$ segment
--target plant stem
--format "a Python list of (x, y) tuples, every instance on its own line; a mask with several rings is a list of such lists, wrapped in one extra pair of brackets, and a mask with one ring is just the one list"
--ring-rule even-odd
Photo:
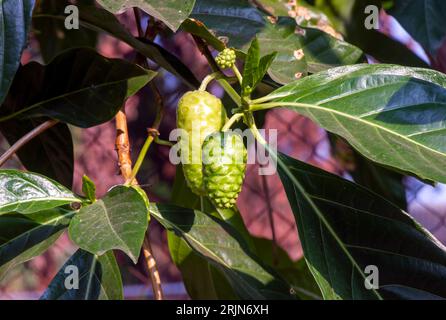
[(249, 109), (250, 111), (254, 111), (265, 110), (277, 107), (290, 106), (309, 108), (320, 107), (317, 105), (309, 104), (305, 103), (293, 102), (270, 102), (272, 103), (255, 104), (251, 104)]
[(227, 131), (232, 125), (242, 117), (245, 115), (242, 113), (236, 113), (227, 121), (221, 130), (223, 132)]
[(13, 144), (0, 158), (0, 167), (7, 161), (21, 148), (34, 138), (49, 129), (55, 125), (60, 121), (57, 120), (48, 120), (32, 130), (25, 135)]
[(260, 133), (255, 123), (254, 117), (253, 117), (252, 113), (247, 113), (249, 114), (245, 115), (245, 119), (247, 120), (248, 126), (253, 134), (256, 140), (260, 142), (263, 146), (267, 146), (267, 142), (266, 141)]
[(225, 75), (218, 71), (213, 73), (212, 73), (206, 76), (203, 80), (199, 88), (199, 91), (205, 91), (210, 82), (212, 82), (212, 81), (220, 78)]
[(232, 69), (240, 84), (240, 85), (242, 84), (243, 78), (240, 72), (235, 64), (232, 67)]
[(270, 101), (278, 97), (268, 96), (269, 95), (256, 99), (251, 100), (251, 103), (254, 104), (259, 104)]
[(132, 167), (132, 162), (130, 152), (130, 147), (128, 131), (127, 120), (125, 112), (125, 104), (121, 109), (116, 115), (115, 119), (116, 129), (116, 136), (115, 147), (117, 152), (118, 158), (118, 163), (121, 173), (122, 177), (127, 180), (131, 177)]
[(153, 252), (150, 243), (148, 234), (147, 233), (144, 239), (143, 248), (143, 252), (146, 262), (147, 267), (151, 278), (152, 287), (155, 299), (156, 300), (163, 300), (163, 292), (161, 284), (161, 281), (158, 269), (156, 263), (156, 261), (152, 253)]
[(241, 105), (241, 101), (242, 101), (240, 96), (234, 89), (226, 80), (227, 79), (218, 79), (219, 84), (222, 86), (225, 91), (229, 96), (236, 104), (236, 105), (240, 107)]
[(154, 140), (154, 141), (156, 144), (165, 146), (172, 147), (174, 144), (172, 142), (161, 139), (157, 136), (156, 136)]

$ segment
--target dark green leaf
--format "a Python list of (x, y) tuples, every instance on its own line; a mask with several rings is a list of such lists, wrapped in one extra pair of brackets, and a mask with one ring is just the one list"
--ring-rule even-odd
[(182, 22), (188, 17), (194, 6), (195, 0), (185, 0), (181, 1), (173, 0), (165, 0), (161, 1), (155, 0), (99, 0), (99, 3), (106, 8), (114, 13), (123, 11), (131, 7), (138, 7), (150, 15), (164, 22), (171, 30), (176, 31)]
[(252, 240), (255, 245), (255, 251), (257, 256), (266, 264), (276, 271), (290, 284), (291, 284), (296, 294), (300, 299), (309, 300), (320, 300), (322, 297), (320, 290), (303, 257), (295, 262), (291, 260), (288, 254), (281, 248), (274, 244), (272, 240), (260, 238), (252, 237)]
[(240, 235), (231, 226), (217, 218), (212, 217), (197, 210), (183, 208), (171, 205), (159, 205), (151, 205), (150, 212), (164, 227), (182, 237), (191, 248), (209, 261), (221, 271), (234, 289), (238, 297), (244, 299), (277, 299), (292, 298), (289, 286), (276, 274), (267, 267), (263, 266), (249, 251), (248, 247)]
[[(63, 185), (71, 189), (73, 181), (74, 162), (73, 143), (71, 133), (67, 125), (63, 123), (59, 123), (46, 131), (40, 134), (25, 145), (16, 153), (24, 167), (30, 171), (41, 174), (59, 182)], [(22, 120), (16, 119), (12, 119), (4, 122), (0, 122), (0, 131), (6, 139), (11, 145), (45, 121), (41, 119), (28, 119)], [(26, 93), (22, 92), (20, 96), (24, 98)], [(20, 81), (17, 76), (13, 82)], [(10, 105), (5, 101), (5, 107)], [(28, 91), (32, 91), (29, 87)]]
[(34, 4), (34, 0), (2, 0), (0, 3), (0, 25), (2, 25), (0, 32), (0, 104), (2, 103), (7, 94), (9, 88), (19, 65), (22, 52), (26, 45), (28, 40), (28, 33), (31, 22), (31, 17)]
[(134, 187), (117, 186), (113, 188), (101, 199), (88, 206), (82, 208), (74, 218), (70, 224), (69, 231), (70, 238), (81, 248), (94, 254), (101, 255), (110, 250), (115, 249), (123, 250), (133, 261), (136, 265), (138, 259), (144, 238), (148, 225), (148, 201), (145, 195), (144, 195)]
[(62, 208), (53, 209), (25, 215), (14, 213), (5, 214), (0, 216), (0, 280), (4, 277), (7, 272), (16, 266), (42, 254), (54, 243), (68, 226), (70, 220), (75, 213), (74, 211), (66, 210)]
[[(305, 256), (310, 268), (326, 299), (380, 299), (384, 298), (397, 299), (411, 298), (426, 299), (446, 297), (446, 252), (444, 246), (403, 211), (382, 197), (358, 185), (284, 155), (280, 154), (278, 158), (279, 172), (298, 225), (299, 233)], [(365, 289), (365, 270), (366, 266), (377, 266), (379, 274), (379, 289)]]
[[(192, 88), (197, 88), (200, 84), (193, 74), (177, 57), (157, 44), (148, 40), (136, 39), (117, 19), (114, 15), (106, 10), (93, 6), (78, 6), (80, 13), (80, 27), (99, 32), (105, 32), (126, 43), (143, 55), (152, 60), (165, 69), (183, 80), (186, 84)], [(33, 20), (64, 20), (66, 16), (62, 11), (57, 14), (47, 15), (34, 14)]]
[[(101, 256), (94, 255), (88, 252), (78, 249), (62, 267), (53, 279), (49, 286), (40, 299), (43, 300), (123, 300), (123, 289), (121, 275), (115, 258), (112, 251), (110, 251)], [(73, 267), (77, 267), (79, 279), (78, 288), (68, 289), (66, 285), (66, 281), (71, 285), (71, 279), (67, 279), (73, 271)]]
[[(446, 182), (446, 145), (443, 140), (446, 129), (446, 75), (431, 70), (388, 65), (357, 65), (337, 68), (302, 79), (281, 88), (268, 96), (280, 105), (284, 105), (310, 118), (326, 129), (345, 138), (352, 146), (365, 156), (373, 161), (411, 173), (427, 180)], [(304, 103), (297, 106), (288, 103)]]
[(27, 214), (53, 208), (74, 202), (80, 202), (80, 200), (69, 190), (55, 181), (35, 173), (23, 172), (16, 170), (0, 170), (0, 214), (12, 212)]
[[(45, 67), (35, 62), (31, 62), (19, 70), (20, 77), (29, 81), (15, 82), (5, 102), (5, 106), (8, 111), (0, 120), (4, 121), (14, 117), (19, 116), (23, 118), (46, 116), (81, 127), (88, 127), (97, 125), (112, 119), (122, 105), (126, 98), (134, 94), (152, 79), (156, 73), (139, 67), (123, 60), (106, 58), (90, 49), (83, 48), (66, 51)], [(25, 102), (20, 93), (27, 91)], [(17, 105), (18, 100), (25, 105)], [(30, 83), (37, 81), (35, 86)]]
[(415, 67), (428, 67), (428, 64), (420, 58), (404, 44), (397, 41), (389, 37), (378, 30), (372, 29), (366, 29), (364, 22), (368, 15), (363, 10), (369, 5), (374, 5), (380, 8), (383, 1), (379, 0), (345, 0), (341, 1), (323, 0), (317, 1), (317, 7), (330, 16), (331, 21), (336, 21), (337, 29), (342, 31), (346, 36), (345, 40), (360, 48), (366, 53), (372, 56), (382, 63), (389, 63), (398, 64)]
[(362, 55), (361, 50), (343, 41), (337, 39), (322, 31), (311, 28), (300, 28), (292, 18), (280, 17), (277, 22), (271, 22), (258, 10), (250, 5), (247, 1), (227, 0), (198, 0), (191, 16), (195, 19), (200, 20), (204, 25), (199, 22), (188, 20), (183, 24), (183, 30), (202, 37), (210, 44), (220, 51), (223, 45), (222, 40), (226, 39), (227, 44), (241, 50), (239, 56), (246, 52), (250, 42), (256, 35), (260, 43), (261, 54), (265, 55), (277, 51), (278, 55), (269, 69), (269, 73), (273, 80), (282, 83), (287, 83), (299, 77), (335, 66), (355, 63)]
[(272, 53), (260, 58), (260, 51), (259, 44), (257, 38), (254, 38), (248, 51), (245, 61), (243, 75), (242, 87), (242, 91), (244, 96), (249, 95), (256, 87), (261, 81), (267, 72), (272, 63), (276, 56), (276, 52)]
[(92, 203), (96, 201), (96, 187), (94, 183), (88, 176), (84, 175), (82, 179), (82, 190), (86, 198)]
[[(179, 269), (181, 273), (183, 282), (189, 295), (193, 299), (232, 299), (237, 298), (229, 283), (220, 271), (192, 249), (184, 240), (173, 232), (167, 232), (169, 249), (172, 260)], [(189, 188), (186, 183), (181, 164), (177, 168), (172, 194), (172, 203), (179, 206), (194, 209), (200, 209), (200, 197), (194, 194)]]
[(395, 17), (409, 34), (423, 46), (431, 55), (435, 56), (438, 50), (446, 38), (446, 1), (430, 0), (419, 0), (415, 1), (401, 0), (395, 0), (394, 7), (388, 12)]
[[(35, 19), (33, 22), (33, 31), (39, 43), (40, 48), (40, 52), (45, 62), (50, 62), (52, 59), (63, 51), (71, 48), (88, 47), (95, 48), (97, 43), (98, 33), (94, 31), (85, 28), (79, 29), (66, 29), (64, 20), (44, 19)], [(94, 4), (94, 0), (79, 0), (75, 1), (61, 0), (46, 0), (40, 1), (40, 5), (35, 9), (34, 14), (43, 15), (54, 15), (64, 11), (67, 6), (73, 4), (78, 5), (82, 2), (83, 5), (90, 5)]]

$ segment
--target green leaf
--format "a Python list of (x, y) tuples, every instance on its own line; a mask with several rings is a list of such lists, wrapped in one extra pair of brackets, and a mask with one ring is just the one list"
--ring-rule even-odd
[[(30, 141), (19, 149), (16, 155), (27, 170), (41, 174), (59, 182), (71, 190), (73, 182), (74, 161), (73, 142), (70, 130), (66, 124), (62, 123), (57, 124)], [(0, 131), (10, 145), (11, 145), (45, 121), (41, 119), (28, 119), (24, 120), (12, 119), (4, 122), (0, 122)], [(13, 105), (5, 101), (4, 110)], [(23, 99), (26, 95), (22, 92), (18, 99)], [(16, 75), (14, 82), (21, 80)]]
[(183, 208), (171, 205), (159, 205), (151, 205), (150, 212), (167, 230), (174, 232), (185, 240), (189, 246), (219, 269), (224, 275), (234, 289), (238, 297), (242, 299), (277, 299), (292, 298), (289, 287), (280, 277), (267, 267), (263, 266), (249, 251), (245, 242), (231, 226), (217, 218), (205, 214), (197, 210)]
[(161, 1), (155, 0), (99, 0), (98, 2), (107, 9), (115, 13), (122, 12), (131, 7), (138, 7), (150, 15), (164, 22), (172, 31), (176, 31), (182, 22), (188, 17), (194, 6), (195, 0), (185, 0), (181, 1), (173, 0), (165, 0)]
[[(443, 140), (446, 129), (446, 75), (432, 70), (404, 67), (392, 65), (357, 65), (346, 67), (340, 67), (305, 78), (283, 87), (267, 96), (276, 102), (270, 105), (285, 106), (310, 118), (324, 128), (343, 137), (357, 150), (371, 160), (418, 176), (423, 179), (446, 183), (446, 145)], [(304, 103), (298, 106), (293, 103)]]
[(21, 55), (28, 41), (28, 32), (30, 27), (32, 11), (34, 6), (34, 0), (2, 0), (0, 3), (0, 24), (2, 27), (0, 30), (0, 89), (0, 106), (6, 96), (15, 74), (19, 66)]
[(82, 180), (82, 190), (87, 199), (92, 203), (96, 201), (96, 187), (94, 183), (87, 175), (83, 175)]
[[(80, 14), (79, 21), (80, 27), (99, 32), (105, 32), (118, 39), (124, 42), (168, 71), (181, 79), (191, 88), (198, 88), (199, 82), (192, 73), (177, 57), (154, 42), (144, 39), (137, 39), (121, 24), (113, 14), (104, 9), (93, 6), (86, 6), (78, 5)], [(56, 14), (35, 14), (33, 17), (34, 20), (59, 20), (63, 21), (67, 17), (62, 10)]]
[(0, 214), (11, 212), (15, 212), (27, 214), (53, 208), (74, 202), (81, 202), (71, 191), (58, 183), (48, 178), (35, 173), (23, 172), (16, 170), (0, 170)]
[[(1, 122), (18, 116), (27, 118), (46, 116), (81, 127), (90, 127), (103, 123), (112, 119), (122, 106), (126, 98), (134, 94), (144, 86), (157, 74), (123, 60), (105, 58), (91, 49), (82, 48), (66, 51), (53, 60), (50, 64), (43, 66), (35, 62), (31, 62), (19, 70), (20, 76), (29, 80), (20, 83), (14, 82), (11, 95), (7, 97), (6, 104), (9, 114), (2, 114)], [(26, 93), (27, 98), (23, 105), (18, 105), (14, 93), (27, 91), (31, 88), (34, 90)], [(31, 81), (37, 81), (36, 86), (31, 85)], [(24, 99), (19, 97), (19, 101)]]
[[(98, 32), (84, 28), (80, 29), (66, 29), (64, 20), (40, 19), (34, 19), (33, 24), (33, 32), (39, 42), (40, 52), (44, 61), (49, 62), (60, 53), (71, 48), (88, 47), (95, 48), (98, 40)], [(94, 4), (94, 0), (79, 0), (75, 1), (61, 0), (45, 0), (39, 2), (39, 6), (36, 7), (34, 14), (43, 15), (51, 15), (63, 12), (67, 6), (73, 4), (77, 6), (81, 1), (83, 5), (90, 5)]]
[(79, 212), (73, 219), (69, 227), (69, 234), (71, 239), (81, 248), (93, 254), (101, 255), (110, 250), (115, 249), (121, 250), (127, 254), (136, 265), (138, 259), (144, 238), (148, 225), (148, 201), (135, 187), (117, 186), (113, 188), (101, 199), (88, 206), (82, 208)]
[(305, 300), (318, 300), (322, 299), (320, 290), (303, 257), (295, 262), (291, 260), (287, 252), (286, 252), (271, 240), (262, 238), (252, 237), (252, 240), (255, 245), (255, 251), (257, 256), (265, 263), (281, 275), (292, 287), (298, 297)]
[(260, 57), (260, 51), (259, 44), (257, 38), (254, 38), (249, 48), (245, 61), (243, 75), (242, 87), (242, 91), (244, 96), (249, 95), (256, 87), (261, 81), (267, 72), (277, 54), (276, 51), (261, 58)]
[[(406, 213), (382, 197), (360, 186), (329, 173), (296, 160), (280, 153), (278, 157), (279, 174), (285, 189), (297, 223), (300, 238), (307, 262), (326, 299), (404, 299), (408, 298), (425, 299), (446, 297), (446, 254), (445, 247)], [(365, 270), (367, 266), (377, 266), (379, 274), (379, 289), (365, 289)]]
[(435, 56), (438, 50), (446, 38), (446, 22), (445, 18), (446, 14), (446, 2), (435, 0), (421, 0), (415, 1), (399, 0), (395, 0), (394, 7), (388, 12), (395, 17), (408, 33), (412, 35), (414, 39), (418, 41), (431, 55)]
[[(88, 252), (78, 249), (62, 267), (53, 279), (49, 286), (40, 299), (43, 300), (123, 300), (123, 289), (121, 275), (115, 258), (112, 251), (110, 251), (101, 256), (94, 255)], [(71, 282), (69, 278), (73, 271), (73, 267), (77, 267), (79, 279), (78, 288), (68, 289), (66, 285), (66, 281), (71, 284)]]
[(374, 5), (381, 9), (383, 0), (344, 0), (340, 1), (326, 0), (319, 0), (316, 4), (318, 9), (320, 9), (330, 17), (330, 20), (336, 22), (337, 29), (344, 33), (346, 41), (360, 48), (367, 54), (372, 56), (382, 63), (390, 63), (416, 67), (430, 67), (419, 57), (404, 44), (396, 40), (389, 37), (378, 30), (372, 29), (366, 29), (364, 22), (368, 15), (363, 10), (369, 5)]
[[(204, 258), (197, 253), (180, 237), (169, 231), (167, 233), (169, 250), (172, 260), (181, 272), (183, 282), (189, 295), (193, 299), (235, 299), (236, 296), (229, 283), (221, 272)], [(171, 201), (175, 205), (192, 209), (200, 209), (200, 197), (194, 194), (187, 185), (181, 165), (177, 165), (176, 174), (174, 182)]]
[(5, 214), (0, 216), (0, 280), (12, 269), (16, 266), (42, 254), (54, 243), (68, 226), (70, 219), (76, 212), (60, 208), (53, 208), (55, 209), (46, 210), (35, 213), (25, 215), (14, 213)]
[(269, 69), (269, 74), (273, 80), (283, 84), (292, 81), (297, 77), (316, 72), (340, 65), (356, 63), (362, 56), (361, 50), (343, 41), (337, 39), (320, 30), (309, 28), (300, 28), (292, 18), (282, 17), (275, 22), (271, 22), (258, 10), (245, 1), (229, 0), (198, 0), (191, 17), (202, 22), (186, 20), (183, 26), (184, 30), (203, 38), (220, 51), (224, 42), (240, 50), (239, 56), (247, 52), (250, 41), (256, 36), (259, 41), (262, 56), (278, 51), (277, 56)]

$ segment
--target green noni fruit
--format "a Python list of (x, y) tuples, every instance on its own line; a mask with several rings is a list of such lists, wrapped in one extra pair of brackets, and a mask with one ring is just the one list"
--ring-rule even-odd
[(203, 144), (203, 180), (206, 193), (214, 205), (219, 208), (230, 208), (234, 206), (241, 190), (246, 170), (247, 152), (242, 138), (239, 134), (231, 132), (224, 133), (222, 132), (216, 132), (209, 136)]
[(177, 127), (184, 130), (188, 137), (180, 136), (180, 150), (182, 158), (183, 169), (186, 181), (191, 190), (196, 194), (201, 195), (205, 194), (203, 185), (202, 162), (202, 156), (201, 149), (203, 142), (208, 135), (221, 129), (227, 119), (225, 110), (220, 99), (209, 93), (204, 91), (190, 91), (183, 95), (179, 102), (177, 112)]

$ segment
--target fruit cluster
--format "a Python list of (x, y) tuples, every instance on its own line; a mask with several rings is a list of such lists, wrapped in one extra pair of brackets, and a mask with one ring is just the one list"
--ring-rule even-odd
[(205, 91), (192, 91), (186, 93), (179, 101), (177, 112), (177, 127), (183, 130), (184, 134), (180, 138), (180, 149), (182, 154), (183, 170), (187, 184), (194, 193), (201, 196), (207, 195), (217, 208), (231, 208), (235, 203), (241, 188), (245, 174), (247, 153), (241, 136), (237, 134), (220, 132), (227, 119), (226, 113), (220, 99)]
[(226, 48), (218, 54), (215, 60), (218, 66), (223, 69), (230, 68), (235, 64), (236, 60), (236, 55), (234, 50), (232, 49)]

